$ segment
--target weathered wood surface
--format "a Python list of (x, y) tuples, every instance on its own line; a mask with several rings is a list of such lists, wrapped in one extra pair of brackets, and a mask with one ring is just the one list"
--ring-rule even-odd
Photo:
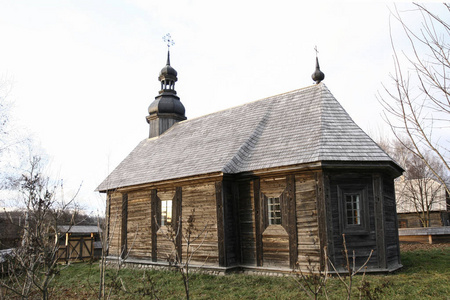
[(109, 248), (109, 255), (115, 256), (119, 256), (121, 251), (120, 250), (121, 245), (120, 240), (121, 242), (122, 222), (122, 193), (109, 193), (109, 203), (110, 209), (108, 222), (109, 242), (110, 243)]
[(318, 269), (317, 265), (320, 261), (320, 254), (321, 250), (319, 236), (319, 229), (317, 205), (317, 191), (315, 174), (311, 172), (307, 172), (295, 175), (296, 193), (296, 209), (297, 223), (298, 245), (298, 266), (303, 269), (305, 269), (311, 265)]
[[(319, 170), (309, 170), (292, 175), (255, 178), (234, 182), (233, 180), (198, 182), (177, 188), (167, 187), (150, 190), (130, 191), (126, 194), (110, 193), (108, 200), (109, 230), (111, 238), (110, 255), (120, 255), (121, 246), (126, 245), (131, 257), (165, 261), (174, 254), (174, 245), (153, 222), (154, 217), (159, 215), (158, 205), (165, 200), (173, 200), (173, 222), (176, 222), (177, 214), (182, 217), (182, 233), (186, 238), (188, 219), (194, 219), (191, 237), (195, 237), (206, 227), (206, 236), (201, 236), (191, 246), (191, 252), (199, 245), (191, 263), (226, 266), (237, 264), (245, 265), (291, 267), (296, 263), (302, 268), (323, 266), (323, 247), (330, 246), (328, 255), (333, 259), (335, 264), (343, 265), (342, 227), (340, 223), (342, 210), (339, 206), (340, 185), (353, 186), (358, 189), (363, 186), (366, 200), (368, 204), (363, 213), (366, 217), (368, 232), (347, 235), (347, 249), (356, 251), (357, 264), (364, 262), (371, 249), (375, 250), (370, 266), (384, 267), (399, 262), (397, 242), (398, 238), (395, 205), (393, 185), (383, 173), (376, 176), (371, 173), (341, 173), (329, 171), (323, 173)], [(267, 197), (280, 197), (282, 225), (268, 225)], [(187, 241), (180, 241), (183, 259), (186, 259)]]
[(384, 201), (383, 189), (382, 182), (382, 178), (380, 174), (375, 174), (372, 179), (373, 183), (374, 201), (374, 216), (375, 224), (376, 246), (378, 267), (383, 268), (387, 267), (386, 255), (385, 226)]
[(121, 242), (120, 250), (121, 255), (120, 253), (121, 258), (125, 258), (128, 254), (128, 247), (127, 243), (128, 239), (127, 238), (127, 231), (128, 225), (127, 227), (128, 217), (128, 194), (123, 192), (122, 197), (122, 211), (121, 234), (120, 232), (121, 237), (120, 244)]
[(286, 187), (286, 176), (276, 176), (278, 177), (262, 178), (260, 180), (260, 189), (262, 193), (268, 197), (280, 197), (281, 194), (285, 191)]
[(218, 258), (219, 266), (225, 266), (226, 262), (225, 240), (224, 219), (225, 210), (224, 205), (223, 182), (216, 182), (215, 185), (216, 203), (217, 229), (218, 251)]
[(286, 184), (287, 186), (285, 192), (284, 191), (285, 196), (284, 198), (286, 202), (285, 205), (287, 219), (287, 223), (285, 229), (287, 230), (289, 237), (289, 262), (290, 268), (295, 268), (298, 260), (298, 235), (297, 226), (296, 207), (295, 182), (295, 175), (288, 175), (286, 178)]
[(175, 192), (175, 194), (173, 198), (173, 215), (172, 230), (174, 230), (176, 235), (175, 243), (175, 247), (177, 252), (178, 257), (181, 258), (182, 256), (182, 234), (183, 230), (182, 217), (182, 202), (183, 196), (182, 187), (176, 187)]
[(216, 196), (215, 182), (209, 182), (207, 183), (199, 184), (187, 186), (182, 188), (182, 212), (183, 230), (184, 238), (182, 242), (183, 256), (183, 260), (186, 259), (187, 244), (188, 218), (194, 218), (193, 227), (190, 229), (191, 233), (191, 238), (198, 237), (191, 245), (190, 252), (200, 246), (193, 255), (191, 262), (209, 265), (218, 264), (219, 260), (218, 238), (217, 231)]
[[(288, 200), (285, 194), (286, 188), (287, 187), (286, 176), (276, 176), (278, 177), (260, 178), (260, 208), (261, 214), (259, 222), (260, 223), (261, 239), (262, 244), (260, 250), (262, 258), (262, 266), (274, 266), (278, 264), (281, 267), (289, 267), (289, 235), (286, 230), (288, 227), (288, 207), (287, 202)], [(269, 225), (268, 210), (268, 197), (280, 198), (281, 220), (283, 225)]]
[(344, 265), (345, 259), (342, 254), (344, 249), (343, 244), (343, 216), (342, 207), (339, 207), (339, 186), (344, 186), (348, 189), (352, 189), (352, 185), (355, 190), (360, 190), (363, 185), (365, 192), (365, 197), (368, 199), (363, 199), (363, 206), (366, 211), (362, 211), (362, 217), (366, 217), (369, 231), (360, 233), (346, 234), (346, 245), (351, 254), (355, 250), (356, 260), (356, 265), (362, 265), (367, 258), (371, 250), (375, 251), (369, 263), (369, 267), (378, 267), (377, 251), (374, 210), (374, 196), (372, 174), (344, 172), (340, 173), (328, 173), (330, 181), (330, 189), (331, 205), (333, 221), (333, 227), (337, 229), (333, 231), (334, 257), (334, 264), (340, 266)]
[(263, 251), (263, 266), (268, 267), (273, 267), (275, 266), (288, 268), (290, 264), (289, 257), (289, 236), (285, 229), (280, 225), (269, 225), (265, 230), (262, 235)]
[(153, 262), (157, 262), (157, 240), (158, 220), (158, 216), (157, 218), (158, 212), (158, 203), (157, 190), (153, 188), (150, 192), (150, 196), (151, 206), (149, 218), (150, 218), (151, 230), (151, 245), (150, 243), (151, 251), (151, 257)]
[(254, 200), (253, 181), (247, 180), (249, 181), (242, 181), (238, 183), (239, 193), (238, 209), (239, 211), (240, 240), (241, 250), (240, 257), (241, 255), (241, 263), (245, 265), (256, 265), (256, 251), (255, 228), (255, 207)]
[(320, 249), (320, 269), (324, 270), (325, 266), (328, 262), (326, 257), (326, 253), (328, 248), (328, 224), (327, 225), (328, 219), (327, 200), (325, 190), (326, 192), (323, 173), (321, 172), (315, 172), (316, 188), (316, 198), (318, 217), (318, 233)]
[(398, 223), (396, 207), (395, 192), (395, 188), (393, 180), (391, 177), (384, 175), (382, 179), (383, 197), (385, 228), (386, 257), (386, 262), (388, 266), (399, 264), (401, 263), (400, 258), (400, 253), (398, 227)]
[(225, 180), (223, 183), (224, 211), (224, 223), (225, 243), (225, 247), (226, 257), (225, 266), (229, 266), (236, 265), (240, 263), (240, 229), (239, 225), (240, 223), (238, 207), (238, 203), (239, 195), (238, 186), (237, 182)]
[[(175, 247), (174, 243), (171, 239), (177, 234), (173, 231), (171, 226), (161, 226), (161, 201), (169, 201), (174, 199), (175, 195), (175, 188), (170, 188), (168, 189), (158, 189), (156, 193), (156, 213), (153, 214), (153, 217), (156, 218), (155, 227), (156, 225), (156, 253), (157, 261), (166, 261), (175, 260)], [(175, 221), (172, 214), (172, 222)]]
[(152, 214), (151, 209), (151, 195), (150, 191), (145, 190), (143, 191), (128, 192), (128, 209), (127, 228), (128, 254), (130, 257), (149, 258), (151, 255), (152, 248), (151, 247), (152, 243), (151, 230), (151, 218)]
[(255, 233), (255, 240), (256, 266), (263, 266), (263, 254), (262, 233), (264, 230), (264, 220), (266, 213), (265, 207), (262, 203), (260, 188), (260, 180), (256, 178), (253, 182), (253, 193), (254, 211)]
[(174, 242), (170, 238), (174, 236), (171, 226), (165, 226), (158, 227), (157, 236), (157, 261), (162, 262), (171, 262), (176, 261), (176, 255)]
[(81, 236), (70, 236), (69, 234), (68, 241), (67, 247), (65, 244), (59, 247), (58, 252), (58, 260), (62, 261), (63, 260), (68, 261), (72, 260), (76, 260), (93, 259), (94, 257), (94, 238), (87, 236), (79, 237)]

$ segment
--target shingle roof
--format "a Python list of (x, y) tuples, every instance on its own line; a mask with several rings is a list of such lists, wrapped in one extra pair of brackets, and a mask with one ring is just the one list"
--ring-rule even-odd
[(268, 168), (323, 161), (393, 161), (390, 157), (369, 137), (357, 126), (324, 84), (320, 84), (274, 96), (190, 120), (179, 122), (159, 137), (141, 141), (138, 145), (97, 188), (101, 191), (122, 187), (210, 173), (214, 172), (237, 173)]
[(102, 231), (98, 226), (94, 225), (61, 225), (59, 226), (58, 227), (58, 231), (62, 233), (66, 233), (67, 232), (77, 234), (86, 233), (90, 234), (91, 233), (95, 233), (102, 232)]

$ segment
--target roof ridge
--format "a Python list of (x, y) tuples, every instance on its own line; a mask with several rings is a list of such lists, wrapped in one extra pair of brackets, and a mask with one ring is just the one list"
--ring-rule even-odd
[(323, 114), (324, 110), (323, 106), (324, 104), (323, 97), (324, 85), (325, 84), (321, 83), (316, 84), (321, 86), (320, 87), (319, 92), (320, 94), (318, 98), (320, 102), (318, 103), (319, 109), (319, 137), (317, 140), (318, 145), (317, 146), (318, 151), (317, 154), (317, 159), (319, 162), (321, 158), (324, 150), (322, 146), (323, 145), (324, 135), (324, 125)]
[(266, 127), (272, 112), (273, 104), (273, 100), (268, 107), (265, 113), (257, 124), (255, 128), (248, 138), (239, 148), (235, 154), (225, 165), (222, 169), (222, 172), (227, 173), (237, 173), (241, 171), (241, 168), (244, 164), (250, 157)]

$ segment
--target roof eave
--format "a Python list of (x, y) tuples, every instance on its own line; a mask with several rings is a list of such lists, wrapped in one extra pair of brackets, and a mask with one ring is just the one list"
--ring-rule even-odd
[(208, 181), (215, 180), (223, 178), (224, 172), (212, 172), (210, 173), (202, 174), (191, 176), (176, 178), (165, 180), (146, 183), (127, 186), (123, 186), (108, 188), (109, 189), (97, 190), (101, 193), (115, 192), (119, 192), (123, 193), (141, 189), (146, 189), (161, 188), (169, 186), (177, 186), (198, 181)]
[(387, 171), (396, 178), (403, 174), (404, 171), (405, 170), (393, 161), (385, 160), (387, 161), (322, 161), (322, 165), (324, 169), (359, 169), (363, 170), (368, 168), (373, 169), (378, 169)]

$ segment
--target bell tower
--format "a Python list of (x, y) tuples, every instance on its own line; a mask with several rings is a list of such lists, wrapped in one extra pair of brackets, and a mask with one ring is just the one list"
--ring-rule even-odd
[(166, 66), (161, 69), (158, 79), (161, 83), (161, 89), (155, 99), (150, 105), (148, 109), (149, 114), (146, 118), (150, 127), (149, 134), (149, 138), (157, 137), (162, 134), (177, 122), (186, 120), (185, 113), (185, 109), (178, 96), (175, 90), (175, 83), (177, 80), (177, 72), (170, 64), (170, 46), (175, 45), (169, 33), (163, 37), (164, 41), (167, 42), (168, 49)]

